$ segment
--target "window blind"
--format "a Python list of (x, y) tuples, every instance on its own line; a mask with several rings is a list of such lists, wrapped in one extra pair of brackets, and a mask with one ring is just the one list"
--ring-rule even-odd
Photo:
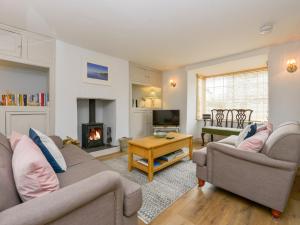
[(250, 70), (238, 72), (235, 72), (217, 76), (211, 76), (204, 77), (198, 76), (197, 101), (197, 119), (201, 119), (202, 113), (211, 113), (212, 109), (253, 109), (252, 120), (259, 121), (267, 121), (268, 117), (268, 72), (266, 68), (262, 68), (260, 69)]

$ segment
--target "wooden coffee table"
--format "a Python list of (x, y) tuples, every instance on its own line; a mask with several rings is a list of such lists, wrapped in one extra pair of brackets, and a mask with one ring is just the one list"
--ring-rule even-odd
[[(154, 173), (163, 169), (170, 165), (171, 165), (179, 161), (188, 156), (191, 160), (193, 148), (192, 135), (189, 135), (177, 133), (169, 133), (168, 136), (174, 137), (173, 139), (157, 138), (153, 136), (137, 139), (132, 140), (128, 142), (128, 170), (131, 171), (134, 167), (145, 172), (148, 174), (148, 181), (152, 182)], [(176, 157), (170, 161), (165, 161), (159, 165), (154, 167), (154, 159), (172, 152), (174, 152), (179, 149), (185, 147), (189, 147), (189, 153), (184, 153)], [(148, 166), (145, 165), (133, 159), (133, 155), (136, 155), (148, 160)]]

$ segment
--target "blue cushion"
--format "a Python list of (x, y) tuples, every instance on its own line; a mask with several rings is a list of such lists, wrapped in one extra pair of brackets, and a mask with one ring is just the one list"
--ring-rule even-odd
[(247, 134), (244, 140), (252, 136), (256, 133), (257, 129), (257, 124), (255, 123), (250, 126), (250, 130)]
[(30, 137), (33, 141), (40, 149), (53, 169), (56, 173), (61, 173), (65, 171), (66, 169), (66, 164), (64, 159), (61, 153), (55, 144), (50, 138), (39, 131), (32, 128), (30, 128), (29, 133)]

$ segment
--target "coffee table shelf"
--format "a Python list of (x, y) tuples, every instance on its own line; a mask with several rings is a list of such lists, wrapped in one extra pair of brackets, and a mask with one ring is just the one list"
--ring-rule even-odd
[(160, 171), (161, 170), (177, 162), (182, 160), (184, 158), (189, 156), (189, 153), (186, 153), (179, 155), (173, 159), (169, 161), (163, 161), (165, 162), (159, 161), (162, 162), (160, 165), (154, 167), (154, 172)]

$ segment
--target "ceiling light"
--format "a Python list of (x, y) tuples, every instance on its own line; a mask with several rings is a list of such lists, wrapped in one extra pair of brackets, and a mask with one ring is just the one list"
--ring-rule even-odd
[(264, 35), (268, 34), (272, 32), (274, 26), (272, 25), (274, 24), (266, 24), (262, 26), (261, 26), (259, 30), (260, 34)]

